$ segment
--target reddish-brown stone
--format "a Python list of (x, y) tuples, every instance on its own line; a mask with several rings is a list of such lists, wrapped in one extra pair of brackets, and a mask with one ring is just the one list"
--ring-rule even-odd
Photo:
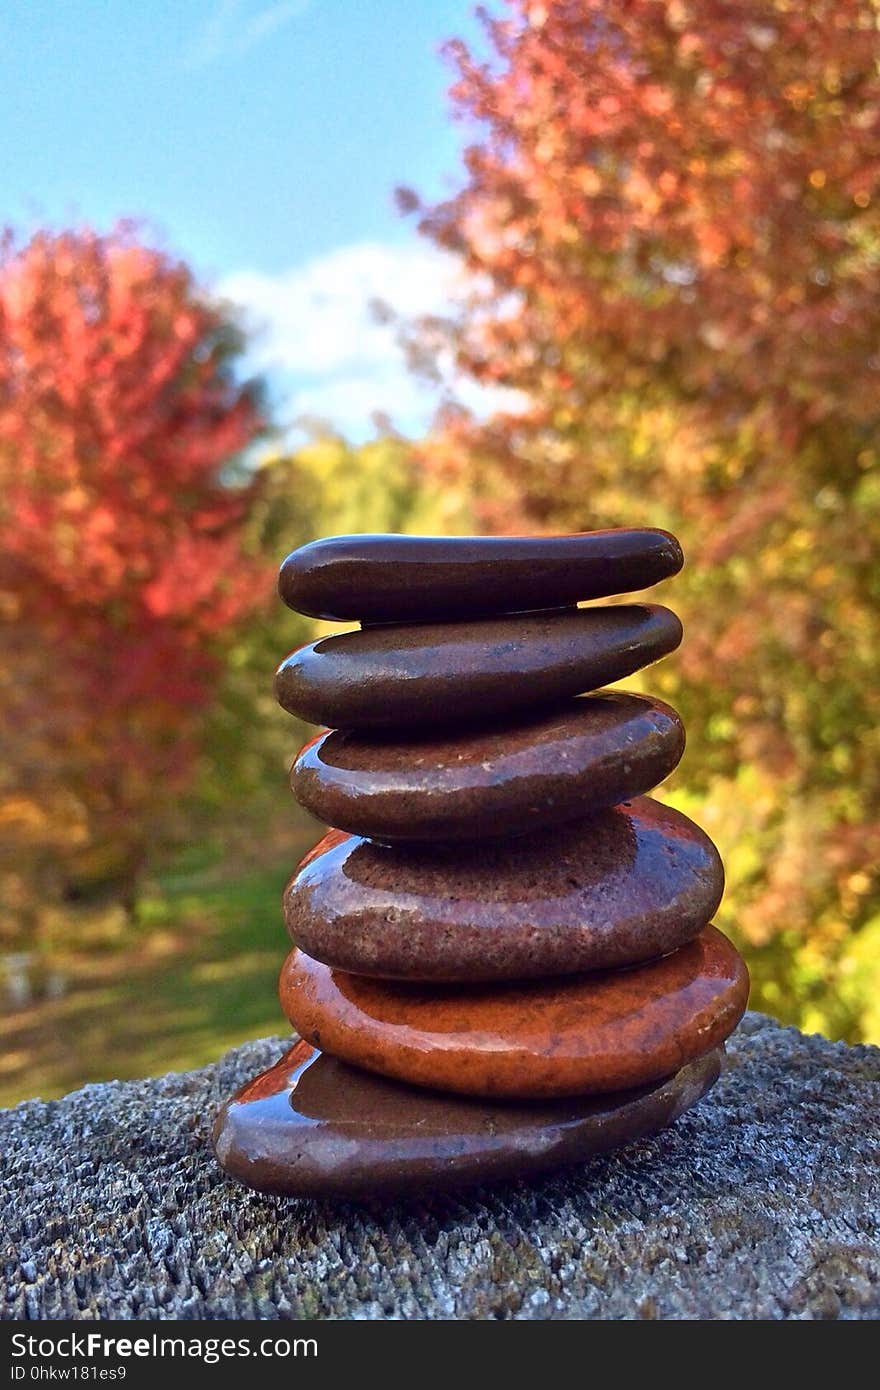
[(678, 541), (666, 531), (645, 528), (609, 530), (551, 537), (473, 537), (439, 538), (398, 535), (355, 535), (326, 538), (301, 547), (286, 558), (279, 574), (279, 594), (290, 607), (308, 615), (330, 620), (380, 622), (432, 621), (561, 606), (648, 587), (680, 570), (684, 559)]
[(732, 944), (713, 927), (707, 927), (696, 939), (662, 959), (628, 969), (531, 983), (431, 988), (381, 981), (334, 970), (294, 949), (281, 971), (280, 994), (283, 1010), (303, 1039), (344, 1060), (389, 1077), (445, 1091), (500, 1098), (539, 1099), (627, 1089), (656, 1081), (719, 1046), (740, 1020), (748, 999), (748, 972)]
[(515, 836), (567, 821), (650, 791), (674, 769), (683, 753), (685, 737), (680, 717), (663, 702), (621, 692), (606, 691), (574, 699), (537, 714), (481, 727), (427, 735), (380, 736), (338, 731), (318, 736), (306, 745), (293, 766), (290, 785), (301, 804), (329, 825), (382, 841), (468, 841)]
[(477, 981), (523, 979), (619, 966), (665, 954), (694, 937), (713, 916), (723, 892), (723, 868), (716, 849), (705, 833), (680, 813), (645, 796), (584, 819), (513, 840), (452, 847), (442, 851), (415, 846), (384, 846), (333, 831), (312, 851), (284, 891), (284, 914), (291, 937), (309, 955), (341, 969), (385, 978), (428, 981)]
[(525, 1104), (495, 1104), (425, 1091), (351, 1067), (301, 1041), (269, 1070), (253, 1080), (221, 1109), (214, 1127), (214, 1145), (220, 1163), (229, 1175), (259, 1191), (295, 1197), (370, 1198), (400, 1193), (438, 1190), (524, 1176), (581, 1161), (664, 1129), (702, 1097), (720, 1074), (720, 1052), (713, 1051), (652, 1086), (607, 1095)]
[(291, 653), (276, 673), (276, 695), (282, 706), (297, 717), (333, 728), (393, 729), (416, 726), (443, 727), (462, 721), (483, 721), (578, 695), (631, 674), (675, 649), (681, 640), (681, 623), (671, 611), (658, 605), (621, 605), (461, 622), (376, 627), (320, 639)]

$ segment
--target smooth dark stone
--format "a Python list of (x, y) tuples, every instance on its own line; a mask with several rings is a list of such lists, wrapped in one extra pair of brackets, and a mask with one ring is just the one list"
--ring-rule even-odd
[(461, 618), (555, 607), (646, 588), (680, 571), (684, 560), (677, 538), (662, 530), (645, 528), (608, 530), (550, 537), (438, 538), (401, 535), (349, 535), (318, 540), (291, 553), (282, 564), (279, 577), (279, 595), (292, 609), (317, 618), (342, 621), (401, 622)]
[(338, 731), (318, 736), (303, 748), (291, 771), (291, 786), (299, 802), (321, 820), (337, 828), (385, 841), (467, 841), (516, 836), (583, 816), (651, 790), (675, 768), (685, 747), (685, 730), (676, 712), (659, 700), (609, 691), (574, 699), (550, 710), (514, 721), (426, 736), (381, 737)]
[(294, 949), (282, 968), (279, 990), (283, 1010), (300, 1037), (347, 1062), (398, 1080), (443, 1091), (508, 1099), (542, 1099), (613, 1091), (653, 1083), (721, 1044), (740, 1020), (748, 1002), (749, 978), (744, 962), (727, 938), (711, 925), (680, 949), (660, 959), (629, 968), (535, 982), (441, 987), (379, 980), (335, 970)]
[(721, 899), (725, 877), (718, 852), (703, 831), (680, 813), (647, 797), (520, 839), (438, 851), (416, 846), (385, 846), (334, 831), (310, 853), (284, 891), (284, 914), (290, 936), (309, 956), (340, 969), (387, 979), (458, 982), (523, 979), (623, 966), (665, 954), (693, 938), (711, 919)]
[(356, 1069), (300, 1042), (271, 1069), (254, 1079), (221, 1109), (214, 1127), (214, 1146), (221, 1165), (230, 1176), (260, 1192), (295, 1197), (369, 1198), (422, 1191), (434, 1191), (523, 1176), (576, 1163), (665, 1129), (706, 1094), (719, 1075), (723, 1050), (714, 1050), (654, 1085), (610, 1095), (544, 1103), (496, 1105), (422, 1090)]
[(458, 720), (484, 720), (580, 694), (629, 675), (675, 649), (681, 641), (681, 624), (673, 612), (658, 605), (622, 605), (484, 620), (403, 626), (379, 626), (322, 639), (302, 647), (288, 656), (276, 674), (276, 697), (286, 710), (308, 721), (334, 728), (398, 729), (402, 726), (447, 726)]

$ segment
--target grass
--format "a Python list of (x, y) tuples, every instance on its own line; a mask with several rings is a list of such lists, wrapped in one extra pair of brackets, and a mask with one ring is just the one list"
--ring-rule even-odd
[(89, 1081), (133, 1078), (203, 1065), (244, 1040), (287, 1030), (276, 995), (277, 975), (288, 944), (280, 915), (280, 894), (286, 877), (304, 845), (294, 844), (281, 867), (234, 876), (228, 865), (198, 866), (163, 879), (145, 899), (136, 936), (120, 949), (64, 958), (65, 992), (57, 999), (41, 999), (0, 1018), (0, 1107), (31, 1097), (54, 1098)]

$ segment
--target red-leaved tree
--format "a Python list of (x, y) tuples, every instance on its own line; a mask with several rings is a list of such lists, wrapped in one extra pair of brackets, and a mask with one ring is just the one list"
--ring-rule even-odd
[(147, 847), (160, 833), (191, 770), (200, 714), (214, 687), (224, 635), (266, 593), (266, 572), (242, 552), (241, 535), (251, 486), (230, 467), (261, 425), (255, 394), (232, 375), (239, 337), (220, 309), (201, 294), (188, 267), (140, 241), (135, 229), (124, 226), (105, 236), (89, 231), (41, 232), (22, 245), (7, 234), (0, 255), (0, 685), (5, 743), (0, 770), (0, 813), (13, 854), (6, 866), (7, 925), (22, 917), (34, 896), (78, 891), (88, 879), (115, 879), (129, 894)]

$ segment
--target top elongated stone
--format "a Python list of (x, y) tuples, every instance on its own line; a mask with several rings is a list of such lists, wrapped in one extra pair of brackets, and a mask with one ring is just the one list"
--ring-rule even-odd
[(550, 608), (643, 589), (680, 571), (684, 560), (677, 538), (662, 529), (644, 528), (607, 530), (551, 537), (465, 537), (443, 538), (375, 534), (340, 536), (315, 541), (292, 552), (281, 565), (278, 593), (288, 606), (307, 615), (328, 620), (376, 623), (452, 619)]

